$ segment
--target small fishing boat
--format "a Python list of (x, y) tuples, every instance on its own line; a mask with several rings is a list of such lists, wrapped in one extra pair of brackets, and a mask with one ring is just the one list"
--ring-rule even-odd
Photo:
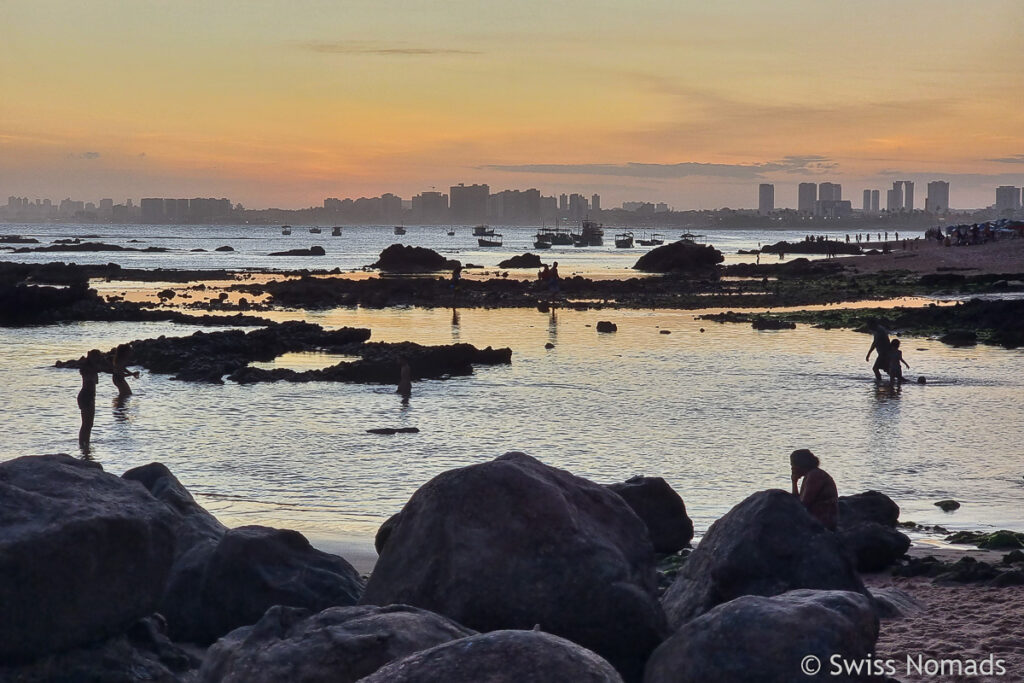
[(311, 227), (310, 229), (309, 227), (309, 232), (313, 234), (320, 234), (322, 231), (320, 227)]
[(653, 233), (650, 238), (646, 238), (638, 239), (637, 242), (642, 246), (656, 246), (664, 244), (664, 240), (662, 235), (658, 233)]
[(550, 241), (546, 241), (538, 238), (533, 243), (535, 249), (549, 249), (552, 247), (552, 243)]
[(706, 241), (706, 236), (701, 234), (695, 234), (689, 232), (683, 233), (680, 238), (682, 241), (692, 243), (698, 244), (702, 244)]
[(447, 232), (447, 236), (453, 236), (456, 234), (454, 229), (449, 229)]
[(340, 226), (333, 226), (331, 235), (334, 236), (341, 236), (342, 234), (342, 227)]
[(282, 227), (281, 234), (284, 235), (290, 235), (292, 234), (292, 230), (290, 225), (283, 225)]
[(633, 248), (634, 244), (634, 232), (628, 231), (621, 233), (615, 235), (614, 243), (616, 248)]
[(476, 225), (473, 230), (473, 236), (481, 237), (492, 236), (495, 234), (493, 229), (486, 225)]
[(493, 229), (488, 236), (478, 238), (478, 245), (481, 247), (501, 247), (503, 243), (501, 233), (494, 233)]
[(393, 231), (395, 235), (405, 235), (407, 231), (406, 230), (403, 226), (394, 226), (394, 227)]
[(602, 226), (594, 221), (588, 220), (582, 220), (581, 232), (572, 235), (572, 244), (577, 247), (602, 246), (604, 232)]

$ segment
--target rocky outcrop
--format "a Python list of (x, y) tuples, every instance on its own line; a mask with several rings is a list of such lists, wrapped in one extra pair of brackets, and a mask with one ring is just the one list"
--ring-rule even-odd
[(130, 625), (156, 610), (172, 558), (174, 519), (168, 509), (140, 486), (104, 472), (99, 464), (61, 455), (24, 457), (0, 463), (0, 661), (36, 658), (123, 633)]
[(319, 611), (334, 606), (354, 605), (362, 592), (363, 583), (357, 571), (343, 558), (314, 549), (303, 535), (295, 531), (256, 526), (244, 526), (229, 531), (218, 541), (203, 541), (192, 548), (176, 563), (159, 611), (167, 618), (170, 636), (175, 640), (208, 643), (236, 628), (256, 623), (272, 605), (285, 605)]
[[(838, 655), (847, 662), (866, 660), (873, 653), (879, 630), (879, 624), (870, 600), (859, 592), (795, 590), (773, 597), (747, 595), (722, 604), (684, 625), (655, 651), (647, 665), (644, 683), (744, 683), (755, 680), (762, 683), (792, 683), (796, 681), (842, 681), (865, 680), (868, 676), (833, 675), (832, 656)], [(816, 663), (804, 658), (817, 657), (818, 671), (802, 668)]]
[(880, 492), (871, 490), (857, 494), (839, 497), (839, 525), (852, 524), (858, 522), (873, 522), (890, 527), (896, 527), (901, 509), (891, 498)]
[(323, 247), (319, 246), (312, 246), (307, 249), (300, 248), (277, 252), (272, 252), (267, 255), (271, 256), (324, 256), (326, 253)]
[(450, 641), (470, 636), (475, 633), (437, 614), (405, 605), (384, 607), (360, 606), (330, 608), (315, 614), (306, 609), (277, 606), (271, 607), (255, 625), (236, 629), (218, 641), (207, 653), (200, 676), (202, 683), (277, 683), (285, 681), (302, 681), (306, 683), (354, 683), (390, 662)]
[(851, 524), (841, 524), (837, 531), (841, 542), (854, 561), (856, 569), (861, 572), (878, 572), (896, 563), (907, 552), (911, 543), (909, 537), (896, 529), (873, 522), (860, 522)]
[(655, 552), (665, 554), (674, 553), (690, 545), (694, 532), (693, 524), (687, 513), (684, 501), (662, 477), (635, 476), (622, 483), (609, 484), (607, 487), (623, 498), (633, 511), (646, 524)]
[(761, 253), (780, 254), (833, 254), (854, 255), (862, 253), (861, 247), (856, 243), (849, 243), (836, 240), (804, 240), (797, 242), (781, 241), (761, 248)]
[(664, 635), (664, 617), (654, 596), (656, 589), (653, 551), (646, 528), (621, 497), (599, 485), (551, 467), (521, 453), (508, 453), (492, 461), (442, 473), (419, 489), (392, 523), (361, 603), (379, 605), (405, 603), (435, 611), (478, 631), (539, 627), (596, 651), (631, 678), (637, 678), (646, 658)]
[(683, 240), (657, 247), (646, 253), (637, 261), (633, 268), (645, 272), (668, 273), (681, 273), (707, 271), (713, 269), (724, 260), (724, 256), (716, 249), (709, 245), (704, 245)]
[(837, 536), (814, 519), (795, 496), (783, 490), (767, 490), (749, 496), (711, 526), (662, 599), (670, 624), (677, 628), (721, 604), (745, 595), (771, 596), (802, 588), (849, 591), (867, 593)]
[(527, 252), (521, 255), (517, 255), (499, 262), (498, 267), (501, 268), (540, 268), (543, 264), (539, 255)]
[(413, 272), (431, 272), (449, 269), (455, 265), (456, 261), (449, 261), (436, 251), (422, 247), (408, 246), (401, 244), (393, 244), (383, 250), (375, 263), (370, 266), (383, 271), (404, 273)]
[(480, 683), (522, 683), (527, 681), (538, 683), (621, 683), (622, 679), (612, 666), (596, 654), (565, 639), (539, 631), (502, 630), (460, 639), (420, 652), (387, 665), (363, 679), (362, 683)]
[(598, 321), (596, 325), (596, 331), (600, 333), (611, 333), (617, 331), (617, 325), (610, 321)]
[(144, 248), (125, 247), (121, 246), (95, 242), (71, 242), (69, 243), (56, 243), (41, 247), (24, 247), (15, 249), (13, 253), (46, 252), (135, 252), (162, 253), (170, 250), (165, 247), (158, 247), (152, 246)]

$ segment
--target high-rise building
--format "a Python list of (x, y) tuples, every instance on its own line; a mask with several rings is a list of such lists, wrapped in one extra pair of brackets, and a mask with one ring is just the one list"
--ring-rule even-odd
[(461, 183), (459, 185), (450, 187), (449, 203), (452, 222), (464, 224), (477, 223), (486, 220), (489, 191), (489, 186), (485, 184), (466, 186)]
[(386, 193), (381, 196), (381, 218), (387, 222), (393, 222), (402, 218), (403, 213), (402, 198), (391, 193)]
[(818, 188), (816, 183), (800, 183), (798, 190), (798, 211), (807, 214), (813, 214), (815, 207), (815, 203), (818, 198)]
[(862, 211), (863, 213), (867, 214), (871, 212), (871, 190), (866, 188), (863, 192)]
[(996, 201), (995, 208), (998, 212), (1009, 211), (1015, 211), (1021, 208), (1021, 188), (1013, 186), (999, 186), (996, 190)]
[(876, 214), (880, 212), (880, 190), (871, 190), (871, 213)]
[(441, 192), (431, 191), (416, 195), (412, 198), (411, 206), (414, 221), (429, 223), (447, 222), (449, 214), (449, 197)]
[(903, 200), (902, 181), (897, 181), (892, 184), (892, 189), (887, 192), (887, 211), (891, 213), (897, 213), (901, 211), (903, 207)]
[(925, 211), (934, 214), (944, 214), (949, 212), (949, 183), (945, 181), (933, 181), (928, 183), (925, 205)]
[(581, 194), (573, 193), (568, 197), (568, 211), (570, 219), (578, 220), (586, 217), (589, 209), (587, 198)]
[(141, 217), (143, 223), (159, 223), (164, 221), (164, 202), (162, 198), (144, 198), (140, 199)]
[(840, 184), (825, 182), (818, 185), (818, 197), (819, 201), (842, 201), (842, 189)]
[(774, 211), (775, 206), (774, 201), (774, 184), (759, 184), (759, 191), (758, 212), (762, 215), (766, 215)]
[(912, 212), (914, 209), (914, 183), (911, 181), (902, 181), (904, 194), (903, 208), (908, 212)]
[(601, 211), (601, 200), (600, 195), (595, 193), (591, 198), (591, 207), (592, 211), (597, 212)]
[(558, 205), (558, 209), (563, 212), (567, 212), (569, 210), (568, 195), (563, 193), (559, 196)]

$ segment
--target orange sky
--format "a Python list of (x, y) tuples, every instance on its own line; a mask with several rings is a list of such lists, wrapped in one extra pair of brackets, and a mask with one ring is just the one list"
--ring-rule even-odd
[(554, 3), (355, 1), (148, 2), (8, 0), (0, 10), (0, 195), (87, 199), (157, 196), (227, 196), (250, 207), (319, 205), (325, 196), (411, 195), (460, 182), (487, 182), (495, 189), (537, 187), (546, 193), (599, 192), (609, 207), (625, 200), (664, 201), (680, 209), (756, 206), (757, 183), (775, 182), (777, 206), (794, 206), (798, 181), (843, 182), (844, 196), (858, 205), (860, 192), (906, 178), (923, 182), (947, 178), (955, 208), (992, 204), (996, 184), (1024, 184), (1023, 9), (1018, 1), (804, 0), (695, 2), (582, 0)]

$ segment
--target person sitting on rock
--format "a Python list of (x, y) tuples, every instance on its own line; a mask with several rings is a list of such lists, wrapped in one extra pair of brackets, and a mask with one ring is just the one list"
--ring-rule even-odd
[(900, 349), (900, 339), (895, 339), (891, 341), (890, 362), (890, 366), (889, 373), (891, 381), (903, 381), (904, 377), (900, 365), (901, 363), (909, 369), (909, 364), (903, 359), (903, 355)]
[(866, 326), (873, 335), (873, 340), (865, 357), (865, 361), (869, 360), (872, 351), (876, 351), (877, 355), (876, 360), (872, 368), (876, 381), (881, 381), (881, 376), (880, 371), (885, 370), (889, 375), (891, 368), (891, 364), (890, 359), (892, 346), (888, 334), (888, 330), (882, 326), (877, 319), (871, 318), (867, 320)]
[[(798, 497), (811, 514), (829, 530), (836, 531), (838, 517), (838, 494), (836, 485), (832, 477), (819, 467), (819, 460), (809, 449), (797, 449), (790, 455), (792, 478), (792, 494)], [(798, 490), (798, 483), (802, 477), (803, 481)]]

